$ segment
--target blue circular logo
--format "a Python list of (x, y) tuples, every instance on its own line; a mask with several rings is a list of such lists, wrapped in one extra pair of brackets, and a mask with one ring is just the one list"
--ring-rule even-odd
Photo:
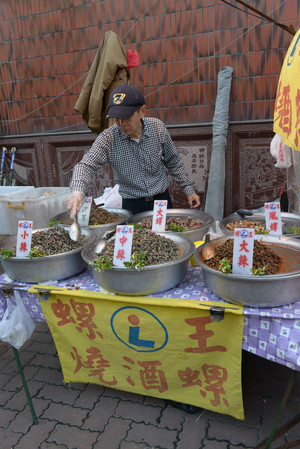
[(130, 349), (139, 352), (156, 352), (163, 348), (168, 343), (168, 333), (166, 328), (160, 320), (155, 315), (143, 308), (131, 306), (118, 308), (112, 315), (110, 323), (113, 332), (117, 339)]

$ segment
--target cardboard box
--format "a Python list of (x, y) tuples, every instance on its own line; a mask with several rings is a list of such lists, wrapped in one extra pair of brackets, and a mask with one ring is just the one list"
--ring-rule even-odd
[(33, 220), (33, 229), (49, 227), (48, 226), (49, 219), (62, 212), (67, 211), (66, 202), (71, 192), (70, 188), (66, 187), (42, 187), (38, 188), (33, 188), (21, 191), (12, 192), (7, 195), (0, 196), (0, 235), (13, 235), (17, 233), (18, 220)]

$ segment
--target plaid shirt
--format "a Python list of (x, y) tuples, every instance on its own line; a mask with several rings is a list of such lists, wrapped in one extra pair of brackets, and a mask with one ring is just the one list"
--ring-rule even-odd
[(89, 182), (96, 174), (100, 166), (110, 164), (113, 170), (116, 184), (119, 184), (119, 193), (124, 198), (130, 199), (151, 196), (164, 192), (169, 186), (169, 181), (166, 169), (187, 196), (195, 192), (191, 181), (186, 172), (177, 150), (163, 122), (154, 118), (143, 118), (144, 127), (142, 135), (138, 143), (120, 131), (116, 125), (104, 130), (96, 139), (91, 148), (84, 156), (82, 160), (75, 166), (70, 186), (73, 191), (86, 192)]

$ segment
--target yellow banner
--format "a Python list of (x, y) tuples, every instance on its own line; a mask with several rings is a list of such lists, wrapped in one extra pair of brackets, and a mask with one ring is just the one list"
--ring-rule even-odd
[[(168, 399), (193, 405), (224, 414), (228, 414), (240, 419), (244, 419), (241, 382), (241, 362), (243, 327), (243, 310), (242, 306), (213, 302), (204, 302), (178, 299), (147, 297), (130, 297), (87, 291), (71, 291), (63, 288), (56, 292), (51, 287), (49, 300), (40, 303), (55, 342), (62, 368), (65, 382), (76, 382), (93, 383), (145, 395)], [(29, 291), (35, 293), (44, 286), (39, 286), (37, 290), (33, 286)]]
[(285, 144), (294, 149), (300, 151), (300, 86), (299, 82), (300, 78), (300, 28), (295, 35), (291, 43), (284, 60), (277, 88), (277, 93), (274, 114), (274, 132), (281, 135)]

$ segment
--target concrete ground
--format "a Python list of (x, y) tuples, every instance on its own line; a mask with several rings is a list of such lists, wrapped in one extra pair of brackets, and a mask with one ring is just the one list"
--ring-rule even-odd
[[(0, 449), (245, 449), (256, 448), (270, 433), (293, 371), (285, 367), (266, 360), (247, 352), (243, 351), (243, 365), (242, 369), (245, 421), (201, 409), (192, 414), (176, 408), (167, 401), (134, 394), (90, 384), (64, 384), (60, 364), (54, 343), (47, 324), (38, 323), (32, 337), (18, 352), (39, 424), (34, 424), (13, 350), (8, 344), (0, 342)], [(300, 376), (297, 372), (292, 389), (278, 425), (279, 428), (300, 413)], [(295, 447), (287, 444), (300, 439), (300, 422), (273, 442), (270, 448), (300, 447), (300, 443)]]

